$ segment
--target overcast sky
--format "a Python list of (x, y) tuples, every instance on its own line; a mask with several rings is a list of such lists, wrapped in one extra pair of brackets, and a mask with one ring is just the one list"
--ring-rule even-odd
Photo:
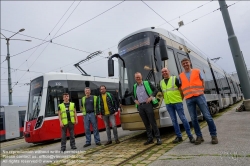
[[(44, 39), (48, 40), (57, 37), (51, 42), (74, 48), (72, 49), (50, 43), (46, 43), (36, 48), (21, 54), (18, 54), (42, 43), (42, 41), (17, 34), (13, 39), (25, 39), (32, 40), (32, 42), (16, 41), (10, 41), (11, 68), (19, 70), (12, 70), (12, 86), (17, 82), (19, 83), (13, 87), (13, 101), (14, 105), (27, 105), (29, 86), (24, 84), (44, 73), (53, 71), (58, 73), (61, 69), (63, 72), (80, 73), (73, 65), (73, 64), (85, 58), (88, 54), (99, 50), (104, 51), (102, 55), (91, 60), (81, 65), (84, 70), (91, 75), (107, 77), (107, 60), (108, 52), (117, 53), (117, 45), (120, 39), (129, 34), (140, 29), (154, 26), (164, 28), (185, 39), (181, 34), (176, 31), (161, 18), (140, 1), (126, 1), (122, 3), (119, 1), (92, 2), (84, 1), (57, 1), (53, 2), (47, 1), (9, 1), (1, 1), (1, 33), (8, 37), (14, 34), (5, 30), (16, 32), (23, 27), (26, 30), (19, 34), (26, 35), (40, 39)], [(170, 1), (158, 2), (146, 1), (146, 3), (168, 21), (175, 27), (178, 27), (178, 21), (182, 20), (186, 26), (181, 27), (179, 31), (182, 33), (210, 58), (222, 57), (216, 63), (228, 73), (236, 71), (233, 61), (228, 42), (228, 38), (220, 10), (215, 10), (219, 8), (219, 3), (216, 1), (211, 2), (207, 1), (180, 1), (174, 2)], [(228, 8), (236, 35), (238, 39), (247, 67), (250, 68), (250, 1), (241, 1)], [(7, 53), (7, 48), (5, 40), (1, 40), (1, 105), (8, 105), (7, 70), (7, 61), (3, 62)], [(227, 1), (228, 6), (238, 1)], [(116, 5), (117, 6), (104, 13), (103, 12)], [(90, 19), (102, 13), (103, 14), (91, 20)], [(30, 72), (26, 72), (28, 68)]]

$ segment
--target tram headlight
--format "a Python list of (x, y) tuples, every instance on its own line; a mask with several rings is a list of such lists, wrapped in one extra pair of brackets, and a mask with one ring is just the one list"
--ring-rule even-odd
[(36, 129), (40, 127), (43, 121), (43, 116), (39, 116), (36, 123), (35, 128)]

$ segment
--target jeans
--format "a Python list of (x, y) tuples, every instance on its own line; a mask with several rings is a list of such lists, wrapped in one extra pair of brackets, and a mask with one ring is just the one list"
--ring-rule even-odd
[(174, 104), (166, 104), (166, 108), (167, 108), (169, 114), (172, 121), (173, 127), (174, 127), (175, 133), (177, 136), (178, 137), (182, 137), (180, 129), (177, 118), (176, 113), (176, 111), (180, 119), (181, 120), (186, 132), (188, 136), (188, 137), (192, 137), (192, 136), (189, 124), (186, 118), (184, 113), (183, 104), (181, 103), (176, 103)]
[(197, 104), (201, 111), (208, 125), (210, 134), (212, 136), (217, 136), (215, 123), (214, 123), (213, 119), (210, 114), (204, 94), (199, 96), (192, 97), (188, 99), (186, 99), (187, 106), (190, 114), (191, 118), (194, 129), (197, 136), (201, 137), (202, 135), (200, 127), (198, 121), (196, 109), (196, 104)]
[(96, 116), (95, 116), (94, 112), (90, 113), (86, 113), (86, 115), (84, 117), (84, 122), (85, 132), (86, 140), (86, 144), (91, 144), (91, 138), (90, 123), (91, 123), (93, 130), (94, 137), (95, 143), (100, 143), (100, 138), (98, 129), (97, 124)]
[[(152, 130), (153, 128), (154, 134), (157, 139), (161, 138), (160, 137), (160, 133), (158, 128), (157, 125), (155, 118), (153, 109), (153, 105), (150, 103), (147, 104), (139, 105), (138, 108), (139, 114), (143, 122), (146, 129), (148, 140), (153, 140)], [(151, 128), (152, 126), (152, 129)]]
[(108, 141), (111, 141), (111, 134), (109, 122), (111, 122), (113, 130), (113, 133), (115, 140), (118, 140), (118, 135), (116, 123), (115, 119), (115, 115), (113, 114), (111, 115), (103, 115), (103, 119), (105, 124), (107, 136), (108, 137)]
[(70, 136), (70, 144), (71, 148), (75, 147), (75, 143), (74, 130), (74, 124), (71, 122), (67, 123), (69, 124), (63, 126), (62, 128), (61, 126), (61, 138), (62, 136), (61, 141), (61, 149), (64, 150), (66, 149), (66, 144), (67, 138), (66, 133), (67, 135), (67, 130), (69, 130)]

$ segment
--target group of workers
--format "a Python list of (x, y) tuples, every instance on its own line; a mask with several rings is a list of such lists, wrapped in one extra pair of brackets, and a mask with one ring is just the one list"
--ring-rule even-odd
[[(106, 91), (105, 85), (100, 85), (100, 95), (98, 96), (91, 95), (91, 89), (88, 87), (85, 88), (85, 95), (82, 99), (81, 104), (81, 109), (83, 114), (84, 120), (84, 124), (86, 140), (86, 144), (82, 147), (87, 147), (91, 145), (91, 137), (90, 124), (92, 125), (94, 137), (95, 142), (97, 146), (101, 145), (99, 133), (97, 125), (97, 120), (96, 116), (103, 119), (106, 129), (107, 136), (108, 140), (105, 144), (106, 145), (112, 144), (110, 125), (109, 125), (111, 121), (114, 136), (116, 145), (120, 143), (118, 136), (117, 127), (115, 117), (117, 114), (118, 108), (116, 100), (114, 96), (110, 93)], [(74, 125), (78, 123), (76, 110), (74, 102), (69, 102), (69, 94), (64, 92), (63, 97), (63, 103), (59, 104), (58, 113), (61, 129), (62, 134), (61, 143), (61, 151), (65, 152), (66, 148), (66, 134), (68, 128), (70, 135), (70, 143), (71, 149), (77, 149), (75, 145), (74, 129)]]
[[(175, 131), (176, 137), (173, 141), (174, 144), (183, 141), (176, 114), (176, 111), (183, 125), (191, 143), (198, 145), (204, 141), (198, 121), (196, 109), (197, 104), (207, 123), (211, 137), (211, 144), (217, 144), (218, 142), (216, 128), (214, 121), (210, 114), (204, 94), (205, 84), (202, 74), (199, 69), (192, 69), (190, 60), (188, 58), (184, 58), (181, 63), (185, 71), (179, 75), (179, 79), (175, 76), (171, 76), (170, 72), (166, 67), (161, 70), (164, 79), (160, 81), (160, 85), (166, 107), (171, 119)], [(100, 88), (101, 95), (97, 96), (91, 96), (91, 89), (87, 87), (85, 89), (85, 95), (82, 99), (82, 108), (84, 119), (84, 123), (86, 139), (86, 143), (84, 147), (91, 146), (91, 138), (90, 123), (92, 124), (94, 137), (96, 145), (101, 145), (97, 124), (96, 115), (104, 121), (108, 140), (104, 145), (108, 145), (112, 143), (109, 123), (111, 122), (115, 139), (115, 143), (120, 143), (117, 132), (115, 117), (117, 114), (118, 106), (114, 96), (110, 93), (106, 92), (106, 88), (103, 84)], [(159, 90), (148, 81), (143, 81), (141, 73), (135, 72), (135, 79), (136, 82), (133, 87), (134, 101), (137, 109), (146, 129), (147, 137), (147, 141), (143, 144), (146, 145), (154, 143), (153, 139), (152, 128), (156, 137), (157, 145), (161, 145), (160, 133), (156, 123), (153, 108), (159, 105), (156, 96)], [(65, 151), (66, 147), (66, 131), (69, 130), (70, 134), (70, 145), (72, 149), (76, 149), (74, 135), (74, 124), (78, 124), (77, 117), (74, 103), (69, 102), (69, 96), (66, 92), (63, 96), (63, 103), (58, 106), (59, 113), (58, 114), (60, 123), (62, 130), (61, 151)], [(196, 140), (192, 135), (189, 124), (185, 116), (183, 106), (183, 98), (185, 98), (188, 109), (196, 136)]]
[[(190, 59), (184, 58), (181, 62), (184, 71), (179, 75), (179, 79), (175, 76), (171, 76), (170, 72), (167, 68), (163, 68), (161, 71), (164, 79), (160, 81), (160, 86), (164, 97), (164, 101), (168, 112), (172, 121), (173, 126), (175, 131), (176, 137), (173, 141), (173, 143), (177, 143), (183, 141), (182, 136), (176, 115), (176, 111), (183, 125), (191, 143), (198, 145), (204, 141), (198, 121), (196, 107), (197, 104), (202, 113), (208, 125), (212, 144), (217, 144), (218, 142), (216, 127), (207, 105), (206, 99), (204, 95), (205, 83), (203, 76), (199, 69), (192, 69)], [(159, 131), (154, 116), (153, 106), (157, 106), (158, 102), (156, 95), (158, 91), (150, 82), (146, 81), (142, 81), (142, 75), (138, 71), (135, 75), (136, 84), (134, 86), (134, 92), (135, 102), (141, 117), (146, 129), (148, 138), (144, 145), (153, 143), (153, 139), (151, 127), (153, 129), (157, 142), (156, 144), (159, 145), (163, 142), (161, 142)], [(189, 124), (185, 116), (183, 106), (183, 98), (185, 98), (188, 109), (194, 130), (197, 137), (195, 140), (191, 132)]]

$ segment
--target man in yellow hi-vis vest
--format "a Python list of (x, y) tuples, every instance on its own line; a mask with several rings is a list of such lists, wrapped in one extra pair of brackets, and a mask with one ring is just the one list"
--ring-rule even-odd
[(92, 96), (91, 93), (91, 89), (88, 87), (86, 87), (85, 90), (85, 95), (87, 95), (82, 98), (82, 110), (84, 121), (84, 125), (86, 140), (86, 144), (82, 147), (87, 147), (91, 145), (91, 138), (90, 123), (91, 123), (93, 130), (94, 138), (96, 145), (100, 146), (101, 145), (100, 140), (99, 131), (98, 131), (96, 114), (97, 106), (97, 96)]
[(62, 136), (61, 141), (61, 151), (63, 151), (63, 153), (66, 149), (66, 142), (67, 138), (66, 133), (67, 135), (67, 130), (69, 130), (70, 136), (70, 143), (71, 149), (77, 149), (75, 145), (74, 129), (74, 125), (78, 123), (77, 115), (76, 112), (75, 105), (73, 102), (69, 102), (69, 95), (68, 93), (64, 93), (63, 96), (63, 103), (59, 104), (58, 109), (59, 122), (60, 122)]
[(173, 139), (173, 143), (177, 143), (183, 141), (179, 125), (177, 120), (176, 111), (178, 115), (183, 124), (184, 127), (191, 143), (193, 143), (196, 141), (195, 140), (192, 135), (189, 124), (185, 116), (183, 106), (183, 102), (182, 104), (183, 98), (179, 89), (181, 85), (180, 86), (179, 79), (175, 76), (170, 76), (170, 72), (167, 68), (163, 68), (162, 71), (163, 80), (161, 80), (160, 84), (167, 110), (169, 114), (172, 121), (173, 126), (175, 131), (176, 137), (174, 141)]

